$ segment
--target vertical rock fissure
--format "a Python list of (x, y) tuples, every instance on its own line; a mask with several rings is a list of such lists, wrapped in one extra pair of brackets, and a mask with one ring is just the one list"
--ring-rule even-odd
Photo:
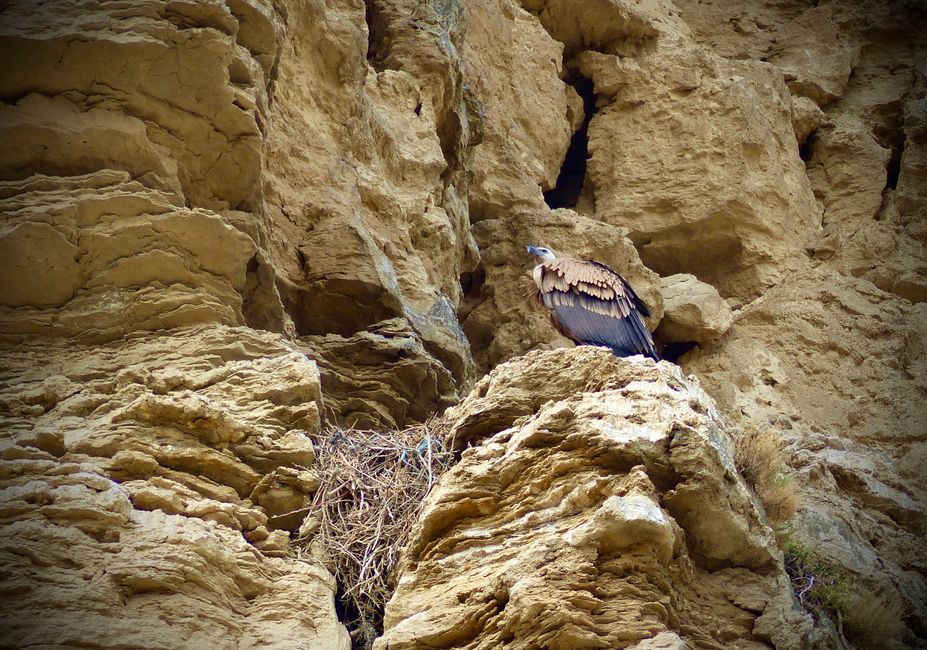
[(815, 140), (818, 132), (815, 130), (808, 135), (803, 142), (799, 143), (799, 157), (805, 164), (807, 166), (811, 159)]
[(578, 75), (568, 78), (567, 83), (573, 87), (583, 100), (584, 117), (581, 125), (574, 134), (563, 161), (555, 187), (544, 193), (545, 202), (551, 209), (562, 208), (575, 208), (582, 192), (586, 173), (588, 154), (588, 130), (590, 122), (596, 111), (596, 97), (593, 82), (585, 77)]
[(382, 20), (379, 15), (380, 13), (376, 5), (375, 0), (365, 0), (365, 20), (367, 27), (368, 36), (367, 41), (368, 43), (366, 57), (369, 64), (376, 72), (381, 72), (385, 69), (384, 60), (385, 54), (382, 47), (383, 31)]
[(893, 146), (891, 156), (886, 166), (886, 184), (884, 190), (896, 190), (901, 172), (901, 164), (903, 156), (905, 144), (905, 136), (902, 130), (900, 134), (900, 138), (896, 146)]

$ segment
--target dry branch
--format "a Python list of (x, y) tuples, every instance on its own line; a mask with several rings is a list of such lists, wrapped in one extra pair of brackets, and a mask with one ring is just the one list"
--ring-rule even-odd
[(340, 597), (349, 618), (345, 623), (355, 639), (355, 647), (370, 647), (382, 625), (383, 609), (391, 594), (390, 575), (428, 493), (439, 477), (453, 462), (453, 441), (447, 439), (447, 430), (436, 420), (424, 424), (390, 432), (333, 428), (323, 431), (316, 440), (317, 466), (322, 484), (315, 494), (310, 515), (310, 524), (296, 544), (305, 553), (311, 544), (314, 551), (323, 553), (340, 585)]

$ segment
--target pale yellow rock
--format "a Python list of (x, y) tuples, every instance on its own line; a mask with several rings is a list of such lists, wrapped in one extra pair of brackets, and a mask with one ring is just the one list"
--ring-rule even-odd
[(511, 210), (541, 209), (545, 203), (541, 192), (554, 188), (572, 134), (579, 126), (582, 119), (582, 103), (574, 90), (563, 82), (563, 45), (551, 37), (536, 18), (512, 0), (467, 0), (465, 4), (469, 17), (465, 41), (466, 74), (473, 91), (482, 104), (483, 141), (476, 149), (473, 165), (474, 179), (469, 198), (471, 219), (500, 218)]
[[(860, 588), (903, 597), (908, 628), (886, 644), (919, 648), (927, 623), (923, 417), (927, 284), (927, 144), (923, 13), (910, 1), (771, 2), (759, 0), (463, 0), (459, 2), (246, 0), (6, 3), (0, 10), (0, 135), (0, 539), (7, 598), (0, 607), (7, 644), (18, 646), (347, 648), (351, 642), (331, 606), (335, 587), (329, 573), (293, 556), (289, 533), (318, 523), (306, 511), (317, 482), (313, 440), (328, 422), (385, 428), (428, 419), (476, 381), (476, 391), (449, 414), (464, 457), (432, 496), (406, 555), (381, 645), (511, 647), (837, 647), (836, 633), (799, 613), (758, 506), (730, 465), (729, 422), (780, 431), (802, 500), (797, 526), (818, 551), (853, 574)], [(624, 274), (653, 310), (649, 326), (701, 345), (682, 364), (699, 375), (721, 408), (668, 365), (619, 360), (595, 348), (548, 350), (569, 345), (522, 295), (528, 243), (605, 262)], [(562, 171), (578, 185), (575, 210), (544, 206)], [(658, 274), (697, 277), (688, 302), (664, 298)], [(479, 380), (479, 374), (537, 347), (535, 352)]]
[[(721, 644), (759, 647), (758, 638), (782, 648), (801, 648), (811, 627), (811, 618), (794, 608), (772, 535), (744, 484), (733, 470), (728, 426), (716, 416), (711, 400), (672, 365), (638, 358), (618, 359), (605, 349), (582, 348), (535, 352), (495, 368), (448, 417), (459, 442), (471, 445), (429, 496), (400, 562), (397, 588), (386, 610), (385, 632), (375, 647), (392, 649), (461, 645), (475, 648), (516, 647), (625, 647), (708, 647)], [(758, 615), (776, 619), (775, 640), (757, 630)]]
[(176, 647), (257, 648), (269, 643), (277, 647), (350, 648), (347, 632), (336, 621), (332, 602), (333, 580), (324, 570), (306, 564), (265, 557), (246, 542), (239, 532), (196, 518), (134, 509), (122, 487), (97, 473), (93, 466), (80, 464), (36, 466), (35, 461), (6, 461), (5, 465), (22, 473), (20, 477), (4, 480), (2, 555), (7, 587), (18, 591), (17, 599), (5, 599), (0, 609), (6, 643), (16, 646), (78, 645), (90, 641), (101, 647)]
[(402, 319), (391, 319), (371, 326), (365, 331), (346, 338), (335, 334), (300, 338), (300, 345), (321, 369), (326, 410), (339, 425), (361, 428), (387, 428), (402, 427), (413, 422), (426, 420), (437, 408), (449, 406), (456, 401), (453, 378), (444, 366), (431, 357), (407, 322)]
[(781, 69), (792, 94), (809, 98), (819, 105), (824, 105), (841, 96), (845, 90), (851, 73), (858, 60), (861, 43), (840, 29), (841, 9), (838, 5), (824, 5), (810, 8), (788, 25), (787, 31), (778, 38), (771, 52), (770, 61)]
[(892, 153), (879, 144), (865, 123), (857, 116), (839, 116), (832, 125), (819, 131), (815, 140), (812, 159), (809, 164), (808, 174), (816, 194), (824, 204), (823, 222), (826, 236), (834, 229), (842, 226), (851, 231), (859, 227), (862, 221), (874, 219), (879, 212), (882, 201), (882, 192), (886, 185), (887, 166)]
[(290, 559), (288, 532), (269, 528), (298, 528), (306, 514), (307, 499), (318, 487), (310, 435), (319, 431), (320, 378), (315, 364), (278, 335), (242, 328), (202, 327), (134, 338), (99, 346), (39, 338), (1, 351), (4, 361), (0, 385), (0, 427), (4, 432), (0, 478), (3, 495), (0, 522), (6, 575), (24, 594), (0, 607), (4, 630), (13, 645), (78, 644), (89, 638), (102, 647), (176, 647), (185, 645), (234, 648), (279, 647), (350, 648), (347, 632), (338, 622), (333, 606), (334, 580), (323, 568)]
[[(478, 256), (469, 228), (466, 200), (471, 150), (478, 138), (475, 103), (463, 83), (460, 51), (464, 26), (462, 10), (456, 6), (443, 16), (437, 8), (382, 1), (370, 9), (370, 25), (365, 24), (365, 6), (355, 3), (292, 3), (287, 12), (289, 30), (276, 65), (276, 89), (264, 151), (270, 245), (283, 301), (293, 318), (296, 334), (310, 336), (332, 334), (348, 337), (386, 319), (404, 318), (429, 352), (461, 385), (472, 377), (472, 354), (455, 315), (460, 298), (460, 274), (474, 267)], [(414, 25), (408, 19), (410, 11), (416, 11)]]
[(0, 333), (24, 335), (41, 334), (93, 341), (113, 340), (135, 330), (150, 330), (201, 323), (244, 324), (242, 292), (245, 288), (248, 262), (257, 252), (253, 240), (226, 222), (220, 215), (206, 209), (179, 207), (172, 196), (143, 187), (124, 172), (103, 171), (71, 178), (34, 176), (22, 181), (0, 181), (0, 218), (6, 229), (0, 232), (0, 246), (15, 247), (4, 259), (10, 279), (21, 278), (3, 289), (8, 294), (0, 307)]
[(725, 412), (738, 414), (755, 429), (778, 431), (790, 444), (789, 463), (799, 478), (802, 507), (795, 521), (799, 530), (816, 544), (824, 556), (902, 596), (920, 619), (927, 610), (923, 589), (905, 567), (924, 565), (927, 559), (920, 540), (925, 532), (927, 493), (919, 472), (910, 462), (918, 452), (920, 435), (927, 427), (927, 412), (920, 406), (927, 397), (927, 370), (922, 342), (927, 334), (924, 308), (874, 288), (870, 283), (822, 269), (791, 279), (742, 311), (726, 337), (683, 358), (683, 367), (697, 374)]
[(664, 305), (664, 316), (657, 331), (660, 338), (666, 341), (686, 342), (690, 341), (701, 342), (717, 339), (727, 331), (733, 321), (732, 311), (713, 286), (701, 282), (694, 276), (687, 274), (678, 274), (660, 279)]
[(0, 233), (0, 274), (4, 278), (0, 290), (0, 304), (9, 307), (20, 307), (26, 305), (59, 305), (69, 300), (80, 285), (79, 267), (76, 259), (79, 249), (61, 233), (48, 224), (33, 222), (21, 222)]
[(723, 296), (749, 300), (782, 279), (785, 270), (801, 268), (806, 262), (803, 244), (816, 236), (819, 226), (818, 210), (797, 150), (788, 91), (779, 73), (764, 64), (721, 60), (692, 47), (636, 58), (644, 77), (616, 94), (613, 101), (595, 115), (590, 123), (588, 177), (594, 196), (596, 218), (628, 228), (645, 264), (663, 274), (690, 273), (715, 286)]

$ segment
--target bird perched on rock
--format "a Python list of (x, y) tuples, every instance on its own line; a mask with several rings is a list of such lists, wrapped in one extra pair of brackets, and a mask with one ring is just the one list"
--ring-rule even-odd
[(623, 357), (640, 354), (659, 361), (652, 338), (643, 319), (651, 314), (647, 306), (636, 294), (624, 278), (611, 268), (599, 262), (557, 257), (548, 248), (529, 246), (527, 251), (540, 261), (533, 269), (532, 276), (535, 285), (532, 289), (532, 298), (539, 305), (548, 308), (553, 323), (560, 332), (575, 343), (608, 347), (616, 356)]

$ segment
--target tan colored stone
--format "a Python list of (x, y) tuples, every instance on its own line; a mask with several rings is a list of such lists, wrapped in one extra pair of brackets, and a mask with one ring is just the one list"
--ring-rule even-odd
[(690, 341), (700, 342), (717, 339), (728, 330), (733, 320), (733, 315), (729, 306), (720, 296), (715, 288), (699, 281), (693, 275), (679, 274), (660, 279), (664, 303), (664, 317), (656, 333), (664, 340), (685, 342)]
[(14, 225), (0, 235), (0, 274), (4, 279), (0, 295), (0, 304), (10, 307), (20, 307), (26, 305), (59, 305), (69, 300), (80, 285), (79, 265), (75, 260), (78, 253), (78, 247), (69, 242), (65, 236), (46, 223), (23, 222)]
[(156, 647), (205, 646), (217, 648), (255, 648), (269, 643), (277, 647), (350, 648), (348, 634), (337, 622), (332, 604), (333, 580), (325, 571), (310, 564), (267, 558), (247, 543), (238, 532), (201, 518), (134, 509), (125, 488), (97, 473), (93, 464), (46, 465), (6, 459), (4, 465), (22, 476), (4, 480), (2, 555), (7, 587), (18, 594), (0, 607), (5, 642), (14, 645), (79, 645), (89, 640), (101, 647)]
[[(446, 16), (434, 7), (379, 0), (371, 4), (368, 27), (362, 3), (293, 4), (288, 11), (289, 34), (280, 51), (270, 129), (264, 147), (270, 246), (282, 297), (299, 335), (320, 336), (333, 333), (347, 338), (386, 319), (404, 318), (429, 351), (460, 385), (471, 378), (473, 360), (455, 314), (460, 297), (459, 276), (475, 265), (478, 255), (470, 233), (466, 207), (469, 161), (478, 133), (471, 130), (473, 99), (463, 85), (461, 57), (463, 17), (459, 7), (449, 7)], [(413, 25), (407, 18), (411, 11), (417, 16)]]
[[(622, 90), (593, 117), (589, 130), (588, 181), (593, 189), (596, 219), (628, 228), (645, 264), (663, 274), (690, 273), (717, 288), (723, 296), (749, 300), (782, 279), (784, 271), (805, 265), (804, 243), (818, 233), (817, 209), (796, 145), (788, 90), (775, 70), (763, 64), (720, 60), (701, 50), (688, 49), (637, 57), (641, 79)], [(601, 73), (592, 71), (595, 82)]]
[(827, 122), (827, 118), (825, 114), (811, 99), (801, 96), (793, 96), (791, 99), (791, 116), (793, 129), (797, 140), (799, 144), (804, 144), (810, 134)]
[(426, 420), (438, 408), (449, 406), (457, 400), (453, 379), (449, 372), (428, 353), (415, 333), (404, 319), (392, 319), (372, 326), (367, 330), (348, 338), (332, 334), (326, 336), (302, 337), (299, 342), (307, 354), (319, 364), (327, 416), (341, 425), (362, 428), (395, 428)]
[(469, 17), (465, 41), (466, 77), (482, 107), (483, 141), (476, 149), (473, 164), (474, 180), (469, 199), (471, 221), (504, 217), (508, 212), (543, 208), (543, 192), (554, 188), (571, 137), (582, 121), (582, 102), (573, 89), (563, 83), (563, 45), (549, 36), (539, 21), (513, 0), (469, 0), (465, 3)]
[(743, 310), (725, 338), (683, 357), (684, 368), (697, 374), (725, 412), (739, 414), (756, 429), (777, 429), (791, 444), (790, 464), (798, 474), (803, 504), (794, 524), (825, 556), (886, 589), (899, 592), (920, 621), (927, 610), (923, 586), (909, 574), (909, 567), (925, 565), (927, 558), (920, 543), (927, 512), (925, 486), (910, 461), (918, 452), (920, 434), (927, 428), (927, 413), (919, 406), (927, 397), (927, 385), (922, 342), (927, 334), (923, 305), (914, 306), (863, 281), (821, 269), (793, 278)]
[[(521, 647), (625, 647), (658, 636), (670, 646), (644, 644), (638, 647), (705, 647), (715, 644), (753, 646), (759, 637), (783, 648), (801, 648), (811, 625), (810, 617), (795, 610), (772, 535), (733, 466), (727, 426), (715, 416), (710, 399), (670, 364), (638, 359), (619, 359), (602, 349), (584, 347), (533, 353), (495, 368), (448, 417), (454, 432), (472, 445), (432, 491), (400, 562), (398, 585), (385, 614), (385, 632), (375, 647), (400, 649), (430, 645), (492, 648), (508, 643)], [(772, 638), (757, 631), (758, 615), (778, 619)], [(477, 424), (467, 413), (484, 415)], [(474, 439), (473, 423), (481, 428)]]
[(5, 567), (12, 582), (24, 585), (24, 596), (0, 608), (5, 630), (15, 644), (81, 643), (91, 637), (101, 646), (167, 647), (188, 644), (216, 647), (256, 647), (266, 642), (279, 647), (349, 648), (349, 640), (333, 609), (334, 580), (322, 568), (282, 558), (288, 554), (288, 533), (271, 528), (299, 528), (319, 479), (308, 469), (315, 457), (307, 435), (319, 433), (320, 382), (317, 366), (278, 335), (241, 328), (200, 327), (95, 346), (42, 338), (2, 350), (4, 363), (0, 386), (0, 413), (5, 434), (0, 475), (4, 497), (0, 517)]
[[(106, 171), (67, 179), (37, 176), (21, 181), (1, 182), (0, 212), (7, 229), (0, 233), (0, 245), (16, 251), (5, 257), (10, 280), (20, 279), (6, 291), (8, 295), (0, 309), (0, 325), (4, 334), (40, 334), (96, 341), (112, 340), (135, 330), (149, 330), (200, 323), (244, 324), (241, 293), (245, 287), (248, 260), (257, 252), (253, 241), (212, 211), (180, 207), (170, 195), (147, 189), (123, 172)], [(52, 291), (39, 291), (48, 283), (55, 283)]]
[(851, 73), (858, 60), (861, 43), (841, 29), (839, 23), (841, 10), (833, 5), (821, 5), (809, 9), (789, 24), (787, 29), (776, 41), (771, 53), (770, 61), (781, 69), (793, 95), (808, 97), (821, 107), (844, 94)]

